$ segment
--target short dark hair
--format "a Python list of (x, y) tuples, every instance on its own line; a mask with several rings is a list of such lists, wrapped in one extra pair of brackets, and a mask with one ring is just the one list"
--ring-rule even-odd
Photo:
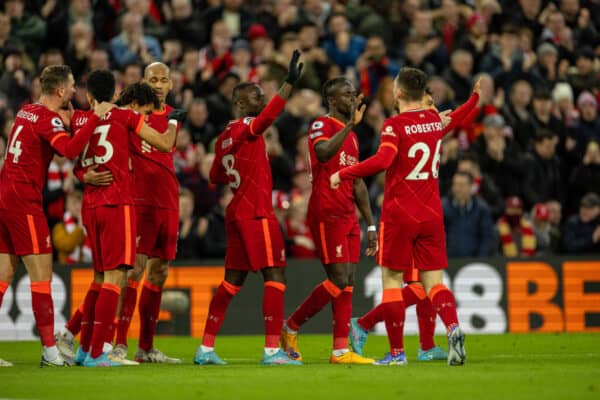
[(396, 78), (396, 83), (399, 88), (401, 88), (408, 100), (413, 101), (420, 101), (424, 96), (428, 81), (427, 76), (422, 70), (415, 68), (407, 67), (403, 67)]
[(55, 90), (65, 83), (67, 83), (72, 72), (69, 66), (65, 65), (52, 65), (44, 68), (41, 73), (40, 78), (41, 93), (46, 94), (53, 94)]
[(87, 82), (87, 90), (96, 101), (101, 102), (108, 102), (112, 101), (115, 91), (115, 79), (113, 73), (108, 70), (94, 70), (89, 74)]
[(548, 129), (541, 129), (535, 133), (533, 139), (535, 143), (539, 143), (547, 139), (553, 139), (553, 138), (558, 135), (554, 132)]
[(334, 95), (335, 92), (340, 85), (344, 84), (353, 85), (346, 77), (338, 77), (327, 80), (322, 87), (322, 95), (325, 100)]
[(150, 86), (144, 82), (138, 82), (127, 86), (121, 93), (117, 101), (117, 105), (122, 106), (128, 105), (135, 102), (140, 106), (144, 106), (150, 104), (152, 104), (155, 109), (159, 109), (161, 105), (160, 101)]
[(240, 93), (248, 89), (248, 88), (256, 86), (256, 84), (251, 82), (244, 82), (237, 84), (234, 88), (232, 94), (232, 102), (235, 103), (238, 99)]
[(456, 171), (454, 175), (455, 177), (457, 176), (461, 176), (466, 177), (470, 184), (471, 182), (471, 185), (474, 181), (474, 177), (469, 173), (461, 171)]
[(460, 163), (462, 161), (466, 161), (471, 162), (479, 166), (479, 161), (477, 155), (471, 152), (469, 152), (462, 154), (458, 159), (458, 163)]

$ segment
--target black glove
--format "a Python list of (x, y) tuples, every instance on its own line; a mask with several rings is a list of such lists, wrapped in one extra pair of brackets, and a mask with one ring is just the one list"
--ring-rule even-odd
[(181, 123), (185, 120), (187, 113), (185, 110), (181, 109), (174, 109), (174, 110), (170, 112), (168, 116), (168, 120), (172, 120), (170, 119), (176, 120)]
[(299, 50), (295, 49), (293, 53), (289, 66), (287, 75), (285, 81), (292, 85), (297, 82), (301, 75), (303, 67), (303, 63), (298, 64), (298, 60), (301, 54)]

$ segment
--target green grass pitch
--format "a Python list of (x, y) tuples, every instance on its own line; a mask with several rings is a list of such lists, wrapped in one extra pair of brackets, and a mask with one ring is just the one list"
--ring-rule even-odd
[[(39, 368), (40, 346), (33, 342), (0, 342), (0, 357), (13, 362), (14, 368), (0, 368), (0, 398), (39, 399), (185, 399), (329, 399), (496, 399), (600, 399), (600, 334), (549, 334), (507, 335), (471, 335), (466, 338), (467, 364), (461, 367), (448, 367), (445, 362), (416, 362), (415, 356), (418, 343), (416, 337), (407, 337), (405, 342), (409, 363), (406, 367), (349, 366), (327, 364), (331, 342), (329, 335), (300, 335), (300, 347), (303, 352), (305, 365), (298, 367), (264, 367), (257, 364), (262, 352), (262, 338), (257, 336), (224, 336), (217, 339), (218, 353), (230, 364), (223, 367), (200, 367), (192, 365), (192, 356), (199, 341), (189, 338), (157, 338), (157, 347), (172, 355), (184, 359), (183, 365), (147, 365), (106, 369), (79, 368)], [(367, 355), (380, 357), (388, 347), (386, 337), (370, 337), (365, 350)], [(438, 343), (446, 344), (444, 338), (437, 338)], [(132, 350), (135, 343), (129, 343)]]

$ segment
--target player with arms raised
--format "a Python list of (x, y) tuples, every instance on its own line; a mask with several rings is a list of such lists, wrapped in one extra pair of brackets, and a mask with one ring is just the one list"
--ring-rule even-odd
[(381, 144), (376, 154), (363, 162), (343, 169), (331, 176), (331, 186), (336, 189), (343, 180), (372, 175), (386, 169), (386, 182), (380, 227), (378, 264), (382, 267), (383, 289), (382, 308), (390, 346), (390, 353), (376, 363), (382, 365), (405, 365), (406, 361), (403, 346), (403, 330), (405, 318), (405, 307), (402, 294), (403, 272), (409, 272), (413, 266), (418, 269), (426, 292), (447, 328), (449, 344), (448, 364), (461, 365), (465, 362), (464, 337), (459, 326), (454, 295), (442, 282), (442, 272), (447, 266), (444, 225), (438, 182), (441, 143), (444, 133), (444, 128), (439, 115), (433, 110), (421, 107), (428, 77), (421, 71), (413, 68), (403, 68), (395, 80), (394, 96), (397, 100), (400, 114), (385, 121), (382, 128)]
[(264, 281), (263, 311), (265, 327), (265, 346), (261, 363), (267, 365), (302, 364), (292, 359), (278, 347), (284, 315), (284, 298), (285, 284), (284, 269), (286, 262), (283, 238), (272, 207), (272, 177), (264, 139), (262, 135), (282, 111), (295, 83), (299, 79), (303, 65), (297, 63), (301, 53), (296, 49), (291, 59), (286, 80), (276, 95), (265, 105), (264, 93), (258, 85), (251, 83), (243, 83), (236, 86), (233, 92), (234, 113), (238, 119), (231, 121), (217, 139), (215, 146), (215, 158), (210, 173), (212, 183), (228, 184), (235, 194), (226, 211), (226, 223), (227, 243), (225, 261), (225, 276), (210, 304), (202, 342), (194, 357), (194, 363), (201, 365), (214, 364), (220, 365), (225, 364), (214, 350), (215, 339), (223, 322), (226, 310), (233, 296), (239, 292), (249, 272), (261, 271)]
[(309, 296), (287, 320), (282, 331), (282, 347), (293, 358), (301, 360), (297, 344), (297, 332), (301, 326), (331, 301), (333, 312), (333, 351), (329, 362), (340, 364), (373, 364), (373, 359), (365, 358), (349, 350), (348, 345), (349, 324), (352, 312), (352, 296), (354, 280), (354, 271), (360, 255), (360, 228), (355, 209), (356, 203), (369, 225), (368, 231), (369, 245), (367, 255), (375, 255), (377, 248), (377, 237), (366, 186), (361, 178), (343, 182), (338, 190), (330, 189), (329, 176), (342, 168), (358, 163), (359, 151), (357, 135), (351, 130), (361, 121), (366, 105), (359, 108), (363, 95), (357, 96), (353, 84), (345, 78), (335, 78), (326, 82), (323, 87), (323, 95), (327, 102), (329, 113), (314, 120), (309, 131), (309, 150), (313, 189), (309, 200), (308, 219), (320, 259), (325, 269), (327, 279), (315, 287)]
[[(73, 138), (68, 135), (58, 112), (68, 107), (74, 92), (74, 79), (69, 66), (55, 65), (44, 68), (40, 76), (41, 94), (39, 103), (29, 104), (20, 109), (16, 116), (9, 138), (5, 161), (0, 176), (0, 304), (18, 265), (19, 256), (24, 263), (31, 281), (32, 306), (43, 349), (41, 366), (62, 366), (64, 362), (55, 345), (53, 303), (50, 283), (52, 275), (52, 249), (49, 230), (42, 206), (42, 194), (49, 165), (55, 153), (71, 159), (76, 158), (86, 145), (94, 131), (94, 120)], [(109, 109), (110, 104), (97, 107), (100, 116)]]

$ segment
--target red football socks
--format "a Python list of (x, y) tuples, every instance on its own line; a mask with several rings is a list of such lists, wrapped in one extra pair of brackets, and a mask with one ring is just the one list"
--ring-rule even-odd
[(279, 348), (280, 335), (284, 317), (284, 295), (286, 286), (282, 283), (273, 281), (268, 281), (264, 283), (264, 289), (262, 309), (263, 313), (265, 330), (265, 348)]
[(363, 316), (358, 319), (358, 324), (365, 330), (369, 331), (379, 322), (384, 321), (384, 308), (383, 303), (376, 306)]
[(352, 304), (353, 286), (347, 286), (338, 297), (332, 298), (333, 324), (333, 350), (339, 350), (348, 349), (348, 337), (350, 329), (350, 321), (352, 314)]
[(438, 314), (446, 326), (448, 334), (456, 326), (458, 326), (458, 322), (455, 299), (451, 291), (443, 284), (439, 284), (430, 289), (429, 297)]
[(110, 327), (112, 324), (116, 315), (121, 289), (119, 286), (109, 283), (103, 283), (97, 299), (94, 315), (94, 322), (90, 353), (92, 358), (98, 358), (103, 352), (104, 343), (109, 334)]
[(128, 332), (134, 312), (137, 300), (137, 289), (139, 285), (139, 282), (132, 279), (129, 279), (126, 286), (120, 313), (117, 326), (116, 343), (118, 345), (123, 345), (127, 347), (127, 338)]
[(73, 336), (75, 336), (80, 332), (81, 328), (81, 324), (83, 313), (83, 304), (81, 304), (66, 324), (65, 327)]
[(432, 349), (435, 345), (434, 339), (436, 319), (437, 315), (433, 305), (428, 296), (418, 301), (416, 308), (416, 312), (418, 320), (419, 332), (419, 337), (421, 350), (426, 351)]
[(391, 288), (389, 289), (384, 289), (382, 301), (384, 318), (390, 346), (390, 352), (392, 356), (396, 356), (403, 352), (403, 331), (405, 319), (405, 308), (402, 295), (402, 289), (398, 288)]
[(291, 315), (286, 322), (287, 326), (294, 331), (298, 331), (302, 325), (316, 314), (323, 309), (323, 307), (333, 299), (341, 295), (342, 290), (336, 286), (331, 280), (324, 280), (321, 284), (317, 285), (305, 300)]
[(50, 281), (37, 281), (30, 284), (32, 300), (32, 307), (36, 322), (36, 326), (42, 343), (45, 347), (50, 347), (55, 345), (54, 332), (54, 316), (53, 301), (51, 295), (51, 285)]
[(159, 314), (162, 294), (162, 288), (145, 281), (143, 286), (139, 305), (140, 325), (139, 348), (149, 352), (153, 347), (153, 341)]
[(95, 314), (95, 308), (99, 293), (102, 285), (99, 283), (92, 282), (84, 299), (82, 310), (81, 332), (80, 339), (80, 345), (83, 351), (89, 352), (91, 343), (94, 325), (93, 325)]
[(214, 296), (211, 301), (206, 322), (203, 336), (202, 345), (208, 347), (214, 347), (215, 339), (222, 325), (227, 308), (231, 300), (240, 290), (242, 286), (236, 286), (224, 280), (219, 286)]

